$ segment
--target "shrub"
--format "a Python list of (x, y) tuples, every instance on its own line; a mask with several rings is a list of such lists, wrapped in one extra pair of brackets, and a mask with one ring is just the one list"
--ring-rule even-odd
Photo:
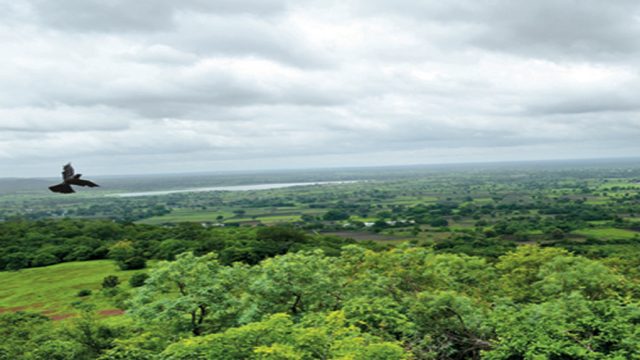
[(102, 282), (102, 288), (106, 289), (115, 288), (120, 282), (119, 278), (118, 277), (113, 275), (109, 275), (104, 278)]
[(144, 285), (144, 283), (149, 276), (148, 274), (144, 273), (137, 273), (132, 276), (129, 280), (129, 285), (132, 287), (140, 287)]
[(323, 219), (329, 221), (333, 221), (346, 220), (350, 218), (350, 214), (345, 211), (341, 210), (330, 210), (323, 215)]
[(36, 254), (32, 261), (31, 266), (37, 267), (38, 266), (46, 266), (55, 264), (59, 262), (59, 260), (55, 255), (48, 253), (40, 253)]
[(84, 297), (88, 296), (92, 294), (92, 291), (88, 289), (81, 289), (77, 294), (78, 297)]
[(448, 221), (445, 219), (441, 217), (433, 219), (429, 222), (429, 224), (430, 226), (435, 227), (443, 227), (448, 226)]
[(142, 269), (146, 267), (146, 260), (143, 258), (139, 256), (133, 256), (135, 257), (128, 258), (118, 262), (119, 267), (123, 270), (133, 270)]

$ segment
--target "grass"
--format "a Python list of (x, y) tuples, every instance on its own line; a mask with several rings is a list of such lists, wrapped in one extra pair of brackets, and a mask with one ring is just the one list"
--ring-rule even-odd
[(597, 228), (595, 229), (583, 229), (575, 231), (572, 233), (579, 235), (588, 237), (592, 237), (600, 239), (631, 239), (637, 236), (640, 236), (640, 233), (634, 231), (622, 229), (614, 228)]
[[(121, 271), (112, 260), (96, 260), (90, 261), (63, 263), (45, 267), (25, 269), (11, 272), (7, 271), (0, 272), (0, 311), (11, 311), (24, 310), (41, 312), (53, 318), (61, 318), (78, 312), (72, 304), (79, 302), (93, 304), (98, 311), (111, 309), (115, 308), (112, 299), (101, 294), (100, 292), (102, 280), (106, 275), (117, 275), (121, 282), (118, 288), (129, 289), (128, 280), (133, 274), (145, 270), (129, 271)], [(78, 290), (87, 289), (92, 291), (91, 296), (77, 297)]]
[(491, 198), (475, 198), (474, 200), (473, 198), (473, 203), (477, 205), (481, 205), (493, 203), (493, 199)]
[(174, 209), (171, 213), (162, 216), (158, 216), (141, 220), (139, 223), (148, 224), (156, 224), (179, 222), (217, 222), (216, 218), (221, 215), (226, 219), (235, 216), (232, 212), (212, 211), (192, 209)]
[(283, 223), (299, 221), (301, 216), (297, 215), (275, 215), (273, 216), (260, 216), (255, 219), (261, 221), (261, 222), (266, 224)]
[(595, 220), (593, 221), (587, 221), (588, 224), (596, 225), (597, 226), (606, 224), (610, 222), (611, 221), (605, 220)]
[(590, 198), (584, 203), (591, 205), (602, 205), (606, 204), (610, 202), (610, 199), (606, 198)]
[(384, 203), (401, 205), (414, 206), (420, 204), (436, 203), (438, 201), (438, 197), (431, 196), (411, 197), (400, 196), (395, 198), (391, 200), (386, 200), (381, 203)]
[(378, 218), (376, 217), (363, 217), (355, 215), (352, 215), (350, 218), (351, 221), (370, 222), (374, 222), (378, 220)]
[(267, 208), (245, 209), (245, 213), (241, 215), (234, 214), (230, 209), (224, 210), (208, 210), (179, 208), (166, 215), (149, 218), (138, 221), (138, 223), (156, 225), (167, 223), (190, 222), (218, 222), (217, 217), (223, 216), (222, 222), (237, 222), (260, 221), (266, 224), (299, 221), (301, 215), (306, 214), (314, 216), (322, 215), (327, 210), (308, 209), (293, 207), (280, 207), (276, 208)]

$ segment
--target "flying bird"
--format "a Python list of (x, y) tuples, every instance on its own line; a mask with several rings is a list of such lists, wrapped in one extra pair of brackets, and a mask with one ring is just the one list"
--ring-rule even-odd
[(64, 165), (62, 174), (63, 182), (59, 184), (48, 187), (53, 192), (57, 192), (66, 194), (75, 192), (71, 186), (72, 185), (95, 187), (99, 186), (91, 181), (82, 179), (80, 180), (81, 174), (76, 174), (73, 168), (69, 162), (68, 164)]

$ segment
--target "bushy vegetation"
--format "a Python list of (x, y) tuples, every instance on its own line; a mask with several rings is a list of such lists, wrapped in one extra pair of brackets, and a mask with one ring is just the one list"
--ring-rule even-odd
[(146, 225), (126, 224), (101, 220), (67, 220), (44, 220), (36, 221), (20, 220), (0, 222), (0, 270), (17, 270), (23, 268), (46, 266), (62, 262), (92, 260), (109, 258), (115, 260), (122, 270), (131, 270), (144, 268), (148, 259), (172, 260), (177, 254), (187, 251), (203, 254), (213, 251), (219, 252), (222, 263), (229, 264), (238, 261), (254, 264), (267, 257), (285, 253), (291, 249), (296, 250), (315, 248), (323, 248), (327, 253), (338, 254), (341, 246), (354, 242), (340, 237), (310, 235), (292, 227), (283, 226), (258, 228), (205, 228), (195, 223), (183, 223), (170, 227)]
[(611, 358), (630, 359), (640, 356), (640, 277), (619, 270), (614, 264), (573, 255), (565, 250), (527, 245), (501, 256), (495, 264), (474, 256), (438, 253), (429, 248), (406, 246), (379, 252), (352, 245), (345, 248), (340, 256), (327, 256), (320, 250), (291, 253), (270, 258), (253, 265), (246, 264), (222, 265), (214, 252), (200, 257), (184, 252), (174, 260), (155, 264), (143, 286), (132, 293), (126, 304), (131, 324), (113, 326), (91, 320), (88, 314), (55, 329), (46, 317), (11, 313), (0, 316), (0, 321), (13, 324), (2, 349), (7, 354), (23, 354), (29, 359), (60, 352), (63, 359), (334, 359), (448, 359)]

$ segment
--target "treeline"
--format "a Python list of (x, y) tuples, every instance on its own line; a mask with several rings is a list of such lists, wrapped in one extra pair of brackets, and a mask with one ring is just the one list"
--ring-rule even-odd
[(0, 331), (5, 336), (0, 351), (6, 358), (39, 359), (138, 359), (142, 360), (323, 359), (385, 360), (416, 359), (627, 359), (640, 358), (640, 303), (638, 259), (633, 263), (620, 263), (614, 257), (603, 261), (576, 256), (562, 249), (522, 246), (491, 263), (482, 258), (457, 254), (440, 254), (428, 248), (408, 246), (377, 252), (351, 245), (344, 248), (339, 256), (327, 256), (320, 250), (289, 253), (264, 260), (254, 265), (242, 264), (224, 265), (215, 253), (199, 256), (184, 252), (171, 262), (161, 262), (150, 271), (148, 279), (126, 301), (127, 315), (132, 321), (118, 326), (92, 322), (89, 315), (55, 328), (44, 317), (25, 314), (0, 315)]
[(224, 228), (205, 228), (196, 223), (183, 223), (168, 227), (164, 226), (141, 225), (103, 220), (43, 220), (35, 221), (21, 220), (0, 222), (0, 270), (16, 270), (29, 267), (46, 266), (62, 262), (89, 260), (111, 258), (117, 261), (123, 269), (143, 268), (146, 260), (151, 259), (172, 260), (178, 254), (189, 251), (202, 255), (215, 250), (219, 255), (221, 263), (230, 264), (237, 261), (254, 264), (265, 258), (285, 253), (291, 250), (297, 251), (307, 249), (321, 248), (329, 254), (337, 255), (342, 246), (354, 242), (338, 237), (309, 235), (299, 230), (289, 227), (270, 227), (250, 228), (246, 227)]

